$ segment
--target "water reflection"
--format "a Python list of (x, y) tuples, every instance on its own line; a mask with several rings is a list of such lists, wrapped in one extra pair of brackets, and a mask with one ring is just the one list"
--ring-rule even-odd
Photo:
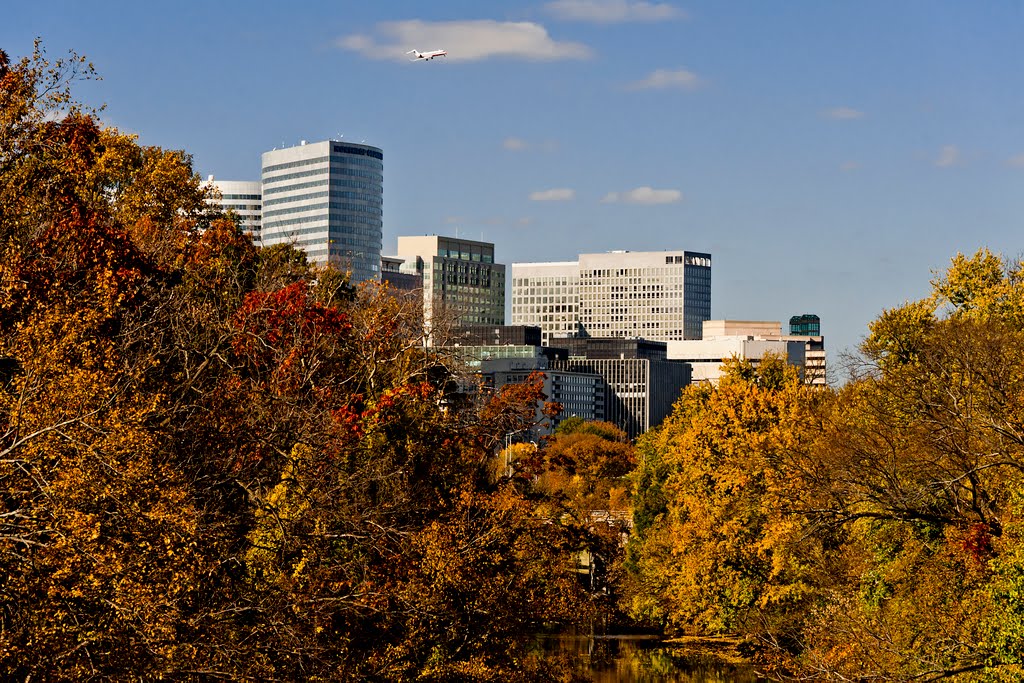
[(546, 658), (578, 662), (584, 673), (597, 683), (625, 682), (644, 683), (657, 681), (671, 683), (754, 683), (761, 680), (750, 665), (729, 662), (711, 652), (690, 646), (670, 643), (653, 636), (604, 636), (552, 635), (540, 639)]

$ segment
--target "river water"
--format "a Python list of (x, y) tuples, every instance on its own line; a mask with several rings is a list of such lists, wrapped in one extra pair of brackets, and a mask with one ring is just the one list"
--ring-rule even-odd
[(547, 657), (579, 661), (585, 673), (596, 683), (624, 682), (629, 683), (668, 682), (673, 683), (753, 683), (766, 679), (759, 678), (749, 664), (731, 663), (710, 653), (686, 645), (674, 644), (656, 636), (619, 635), (603, 636), (568, 635), (552, 635), (541, 638), (540, 643)]

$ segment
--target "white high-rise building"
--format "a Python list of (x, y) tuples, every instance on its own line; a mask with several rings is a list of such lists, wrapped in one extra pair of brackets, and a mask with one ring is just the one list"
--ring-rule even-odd
[(266, 152), (262, 156), (262, 242), (264, 246), (287, 243), (305, 251), (310, 261), (323, 264), (329, 262), (352, 273), (352, 282), (379, 279), (381, 261), (383, 186), (383, 155), (379, 147), (329, 140)]
[(259, 244), (261, 236), (262, 194), (261, 183), (257, 181), (244, 181), (218, 180), (211, 174), (206, 182), (220, 193), (220, 198), (210, 200), (211, 204), (215, 204), (225, 211), (232, 210), (238, 218), (241, 228), (252, 235), (255, 241)]
[(542, 328), (545, 344), (555, 337), (605, 337), (638, 338), (665, 341), (701, 338), (703, 322), (711, 316), (711, 254), (685, 251), (643, 252), (616, 251), (598, 254), (581, 254), (576, 262), (538, 263), (518, 263), (512, 265), (512, 325), (536, 325)]

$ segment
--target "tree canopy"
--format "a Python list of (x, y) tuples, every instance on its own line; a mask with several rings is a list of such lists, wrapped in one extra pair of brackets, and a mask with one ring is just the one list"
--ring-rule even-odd
[(575, 536), (536, 513), (536, 502), (512, 483), (489, 476), (488, 462), (506, 432), (527, 427), (540, 397), (535, 386), (477, 408), (453, 396), (445, 359), (424, 350), (421, 312), (377, 285), (354, 286), (337, 270), (311, 266), (290, 247), (258, 248), (233, 220), (212, 208), (187, 153), (139, 145), (134, 137), (105, 127), (71, 97), (71, 85), (92, 69), (77, 55), (53, 63), (39, 50), (17, 63), (0, 53), (0, 676), (7, 680), (125, 678), (304, 680), (510, 680), (553, 675), (525, 647), (540, 623), (586, 619), (590, 602), (575, 575)]
[(1019, 523), (1024, 452), (1021, 407), (1024, 403), (1024, 322), (1019, 304), (1024, 293), (1019, 264), (982, 250), (972, 256), (957, 255), (946, 272), (936, 275), (930, 297), (883, 313), (871, 326), (850, 382), (838, 390), (812, 390), (786, 379), (785, 367), (754, 368), (736, 364), (718, 387), (691, 387), (663, 426), (639, 442), (640, 464), (633, 474), (636, 529), (630, 543), (632, 613), (686, 631), (740, 633), (748, 638), (766, 672), (838, 680), (932, 680), (949, 677), (1016, 680), (1021, 674), (1021, 622), (1016, 597), (1022, 575)]

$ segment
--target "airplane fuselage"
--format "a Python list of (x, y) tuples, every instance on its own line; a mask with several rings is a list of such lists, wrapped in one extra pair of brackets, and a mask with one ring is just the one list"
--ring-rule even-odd
[(409, 53), (414, 55), (413, 61), (420, 60), (431, 60), (436, 57), (443, 57), (447, 56), (447, 52), (444, 50), (434, 50), (421, 53), (414, 50)]

